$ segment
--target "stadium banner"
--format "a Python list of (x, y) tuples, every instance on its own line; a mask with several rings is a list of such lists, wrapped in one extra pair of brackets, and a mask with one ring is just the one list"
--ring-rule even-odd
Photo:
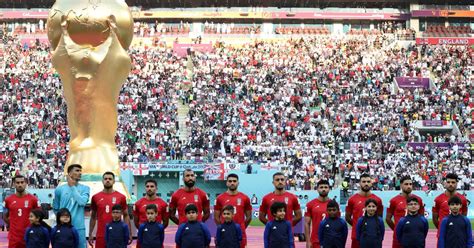
[(460, 45), (469, 46), (474, 45), (474, 38), (468, 37), (447, 37), (445, 38), (416, 38), (416, 44), (419, 45)]
[(186, 169), (191, 169), (209, 175), (209, 180), (223, 180), (223, 179), (228, 171), (240, 169), (240, 164), (232, 164), (224, 162), (220, 162), (204, 163), (200, 162), (194, 163), (181, 163), (176, 161), (166, 162), (161, 162), (144, 163), (136, 162), (126, 162), (119, 164), (122, 170), (131, 170), (134, 176), (140, 176), (147, 175), (151, 172), (160, 171), (166, 171), (171, 172), (178, 171), (182, 171)]
[[(132, 15), (134, 19), (337, 19), (370, 20), (408, 20), (411, 16), (410, 14), (388, 13), (363, 13), (341, 12), (239, 12), (237, 11), (233, 12), (189, 11), (133, 11)], [(0, 19), (47, 19), (48, 15), (48, 11), (32, 11), (27, 10), (23, 11), (10, 11), (0, 12)], [(463, 17), (472, 17), (472, 11), (450, 11), (448, 16)]]
[(261, 170), (280, 170), (280, 162), (276, 161), (271, 161), (273, 162), (269, 162), (261, 164), (260, 167)]
[(23, 11), (10, 11), (0, 12), (0, 19), (47, 19), (48, 17), (48, 11), (30, 11), (27, 10)]
[(198, 11), (194, 12), (176, 11), (143, 11), (139, 12), (133, 12), (132, 15), (134, 19), (210, 19), (336, 19), (343, 20), (341, 19), (366, 20), (408, 20), (411, 16), (410, 14), (388, 13), (364, 13), (342, 12), (265, 12), (212, 12)]
[(225, 163), (225, 170), (228, 171), (232, 170), (235, 171), (240, 171), (241, 169), (241, 164), (237, 163)]
[(359, 150), (359, 148), (364, 148), (364, 145), (366, 144), (362, 143), (361, 143), (354, 142), (350, 143), (350, 148), (349, 148), (351, 152), (358, 152)]
[[(133, 11), (132, 15), (134, 19), (326, 19), (373, 20), (408, 20), (411, 16), (410, 14), (388, 13), (364, 13), (342, 12), (239, 12), (237, 11), (233, 12), (189, 11)], [(32, 11), (26, 10), (24, 11), (10, 11), (0, 12), (0, 19), (48, 19), (48, 11)], [(472, 17), (472, 11), (451, 11), (448, 13), (455, 13), (448, 16), (465, 17)]]
[(465, 17), (470, 18), (474, 17), (474, 11), (468, 10), (432, 10), (426, 9), (428, 10), (415, 10), (411, 12), (413, 18), (414, 17)]
[(410, 16), (409, 14), (387, 13), (362, 13), (340, 12), (281, 12), (272, 12), (272, 19), (329, 19), (333, 20), (335, 19), (340, 20), (344, 19), (345, 20), (408, 20)]
[(422, 123), (423, 126), (428, 127), (441, 127), (445, 125), (447, 125), (446, 121), (440, 120), (423, 120)]
[(426, 146), (433, 147), (437, 147), (444, 148), (449, 149), (447, 148), (453, 149), (454, 145), (457, 145), (459, 150), (463, 151), (469, 149), (469, 144), (467, 143), (456, 143), (440, 142), (436, 143), (418, 142), (409, 142), (411, 143), (407, 143), (407, 146), (412, 148), (415, 149), (425, 149)]
[(191, 169), (195, 171), (203, 172), (207, 165), (203, 163), (204, 164), (196, 164), (178, 163), (174, 163), (170, 162), (172, 163), (150, 163), (149, 165), (150, 171), (183, 171), (186, 169)]
[(33, 36), (29, 36), (31, 37), (23, 37), (20, 39), (20, 43), (23, 45), (32, 45), (39, 41), (40, 43), (49, 44), (49, 41), (47, 37), (43, 36), (37, 36), (39, 37)]
[(173, 52), (179, 56), (182, 57), (187, 55), (188, 53), (188, 49), (191, 51), (210, 52), (214, 49), (213, 48), (212, 43), (206, 44), (186, 44), (174, 43), (173, 46)]
[(421, 88), (428, 89), (430, 86), (430, 80), (429, 78), (409, 77), (396, 77), (395, 79), (397, 83), (399, 88)]
[(197, 19), (264, 19), (271, 18), (272, 15), (271, 12), (222, 12), (200, 11), (143, 11), (141, 12), (135, 12), (132, 14), (134, 19)]
[(146, 164), (135, 164), (131, 167), (132, 173), (135, 176), (145, 176), (149, 174), (149, 166)]
[(202, 161), (159, 161), (157, 162), (124, 162), (120, 163), (120, 169), (124, 171), (131, 171), (134, 176), (147, 175), (153, 172), (161, 171), (162, 172), (170, 172), (183, 171), (186, 169), (191, 169), (197, 172), (204, 172), (208, 169), (208, 173), (215, 172), (210, 169), (220, 167), (224, 174), (219, 176), (225, 178), (230, 173), (247, 173), (248, 165), (251, 165), (251, 173), (256, 173), (256, 171), (263, 170), (269, 171), (270, 170), (280, 170), (280, 162), (252, 163), (235, 163), (227, 161), (204, 162)]
[(215, 180), (224, 180), (225, 178), (226, 172), (224, 163), (219, 163), (221, 164), (211, 164), (207, 165), (204, 169), (204, 178), (206, 181)]
[(199, 171), (201, 172), (205, 170), (206, 164), (202, 163), (180, 163), (175, 161), (173, 162), (161, 162), (145, 163), (125, 162), (120, 164), (121, 170), (131, 170), (134, 175), (140, 175), (139, 169), (145, 170), (146, 169), (148, 173), (158, 171), (182, 171), (186, 169), (191, 169), (195, 171)]

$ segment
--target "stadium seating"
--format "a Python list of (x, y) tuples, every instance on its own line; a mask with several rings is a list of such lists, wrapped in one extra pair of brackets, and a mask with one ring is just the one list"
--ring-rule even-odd
[(468, 26), (445, 26), (438, 25), (434, 26), (428, 26), (423, 34), (423, 37), (470, 37), (470, 36), (473, 32), (473, 30)]
[(289, 26), (287, 27), (279, 27), (275, 29), (275, 33), (278, 34), (288, 35), (290, 34), (297, 35), (295, 34), (304, 35), (327, 35), (330, 33), (328, 29), (324, 27), (304, 27), (306, 28), (299, 27)]
[(214, 25), (209, 25), (204, 28), (204, 34), (259, 34), (260, 32), (260, 26), (248, 25), (237, 25), (233, 26), (229, 24), (224, 26), (225, 25), (219, 25), (219, 26), (212, 24)]
[(364, 29), (360, 30), (352, 29), (348, 32), (348, 35), (380, 35), (382, 32), (379, 30), (375, 29), (371, 30)]

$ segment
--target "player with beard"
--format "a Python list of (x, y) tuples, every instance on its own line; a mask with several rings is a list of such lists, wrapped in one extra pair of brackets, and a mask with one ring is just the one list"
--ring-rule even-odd
[[(209, 218), (210, 214), (210, 204), (209, 199), (206, 193), (202, 190), (195, 186), (196, 175), (192, 169), (186, 169), (183, 176), (184, 186), (173, 193), (169, 206), (170, 218), (174, 223), (179, 225), (187, 222), (185, 210), (186, 206), (190, 204), (194, 204), (198, 209), (198, 221), (205, 222)], [(178, 213), (178, 219), (176, 216), (176, 210)]]
[(365, 211), (365, 203), (367, 199), (374, 199), (377, 203), (377, 214), (381, 217), (383, 213), (383, 209), (382, 200), (377, 196), (371, 192), (372, 184), (372, 177), (368, 174), (365, 173), (360, 176), (360, 191), (349, 198), (346, 208), (345, 217), (346, 222), (353, 227), (351, 237), (352, 241), (351, 248), (359, 248), (360, 246), (359, 242), (356, 237), (356, 226), (359, 218), (363, 216)]
[(238, 224), (239, 224), (242, 231), (242, 237), (241, 248), (246, 247), (247, 242), (246, 235), (246, 229), (250, 223), (252, 218), (252, 207), (250, 203), (250, 198), (246, 195), (238, 191), (239, 179), (238, 175), (234, 174), (230, 174), (227, 176), (226, 185), (228, 190), (217, 197), (216, 202), (214, 206), (214, 220), (217, 226), (225, 222), (224, 221), (221, 215), (222, 210), (225, 206), (229, 205), (234, 207), (234, 216), (233, 221)]
[(137, 229), (138, 229), (141, 224), (147, 222), (146, 210), (146, 206), (150, 204), (156, 204), (158, 212), (157, 213), (156, 222), (162, 224), (165, 228), (168, 226), (169, 220), (168, 204), (164, 200), (157, 196), (157, 182), (153, 179), (148, 179), (145, 183), (146, 195), (135, 203), (133, 209), (134, 223)]
[(327, 213), (327, 205), (330, 200), (328, 196), (330, 190), (329, 181), (325, 180), (320, 180), (317, 184), (317, 189), (319, 196), (306, 204), (305, 221), (305, 226), (306, 246), (308, 248), (319, 248), (320, 244), (318, 234), (319, 226), (322, 220), (326, 219)]
[(300, 205), (297, 197), (293, 194), (285, 190), (285, 177), (283, 173), (278, 172), (273, 175), (273, 184), (276, 189), (272, 192), (264, 196), (262, 200), (262, 203), (259, 209), (259, 219), (263, 224), (267, 224), (268, 221), (272, 221), (274, 218), (271, 212), (270, 208), (274, 202), (284, 202), (286, 205), (286, 210), (285, 219), (287, 220), (294, 226), (300, 221), (302, 217), (302, 213)]
[[(387, 208), (386, 219), (385, 219), (387, 224), (391, 229), (395, 231), (395, 228), (402, 217), (405, 217), (407, 214), (407, 199), (412, 198), (417, 198), (420, 206), (418, 213), (420, 216), (424, 216), (424, 208), (423, 203), (421, 198), (411, 193), (412, 193), (412, 180), (410, 176), (404, 176), (400, 178), (400, 183), (402, 192), (398, 195), (394, 197), (390, 200), (389, 207)], [(401, 247), (396, 237), (396, 231), (393, 234), (392, 248), (401, 248)], [(394, 222), (392, 219), (393, 216)]]
[[(113, 172), (105, 172), (102, 177), (103, 189), (102, 191), (94, 195), (91, 200), (91, 217), (89, 225), (89, 237), (88, 242), (90, 246), (94, 247), (94, 236), (93, 231), (97, 222), (96, 244), (95, 245), (96, 248), (106, 248), (105, 237), (105, 228), (108, 223), (112, 222), (112, 207), (117, 204), (120, 204), (122, 208), (124, 222), (129, 226), (129, 233), (131, 233), (130, 218), (128, 212), (126, 198), (124, 195), (119, 192), (114, 190), (113, 186), (115, 182), (115, 176)], [(132, 235), (130, 235), (128, 243), (131, 244), (132, 240)]]
[[(169, 217), (168, 204), (164, 200), (157, 196), (157, 182), (153, 179), (148, 179), (145, 183), (146, 195), (135, 203), (133, 207), (134, 224), (138, 231), (140, 226), (148, 221), (147, 217), (146, 210), (147, 205), (151, 204), (155, 204), (157, 208), (156, 222), (162, 224), (165, 229), (168, 225), (169, 221)], [(137, 242), (137, 248), (140, 248), (140, 244)]]
[(432, 209), (433, 219), (433, 223), (438, 229), (438, 235), (439, 233), (439, 225), (443, 219), (450, 214), (450, 211), (448, 203), (449, 199), (454, 196), (458, 196), (462, 202), (462, 206), (460, 212), (462, 215), (467, 216), (468, 209), (467, 201), (465, 197), (461, 194), (457, 192), (458, 175), (452, 173), (448, 173), (445, 178), (445, 192), (441, 194), (435, 198), (435, 203)]
[(9, 226), (8, 237), (8, 248), (25, 248), (26, 244), (24, 238), (25, 232), (27, 228), (30, 224), (29, 217), (31, 211), (39, 207), (38, 200), (35, 196), (26, 192), (26, 188), (27, 184), (25, 176), (20, 175), (16, 175), (13, 179), (14, 186), (16, 191), (15, 194), (8, 196), (5, 200), (5, 207), (6, 211), (4, 219), (5, 223)]

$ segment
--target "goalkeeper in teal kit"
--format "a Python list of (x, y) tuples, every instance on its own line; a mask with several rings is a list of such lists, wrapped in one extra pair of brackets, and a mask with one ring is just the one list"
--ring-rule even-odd
[(53, 209), (55, 213), (62, 208), (66, 208), (70, 211), (71, 215), (71, 220), (73, 225), (77, 230), (79, 234), (79, 248), (86, 248), (85, 225), (85, 218), (84, 216), (85, 206), (89, 200), (90, 191), (89, 187), (78, 183), (81, 178), (82, 171), (82, 167), (77, 164), (71, 164), (67, 169), (67, 183), (60, 186), (56, 188), (55, 193), (53, 204)]

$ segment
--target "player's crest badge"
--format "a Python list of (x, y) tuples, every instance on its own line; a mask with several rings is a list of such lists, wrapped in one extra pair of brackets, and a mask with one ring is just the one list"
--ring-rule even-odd
[(116, 197), (113, 197), (112, 200), (112, 204), (116, 204)]
[(198, 202), (198, 195), (194, 195), (194, 201), (197, 202)]
[(241, 204), (241, 198), (238, 198), (237, 201), (237, 205), (240, 206)]
[(28, 208), (29, 204), (29, 201), (25, 201), (24, 203), (24, 207), (27, 208)]
[(285, 202), (287, 205), (289, 201), (288, 197), (285, 197)]

